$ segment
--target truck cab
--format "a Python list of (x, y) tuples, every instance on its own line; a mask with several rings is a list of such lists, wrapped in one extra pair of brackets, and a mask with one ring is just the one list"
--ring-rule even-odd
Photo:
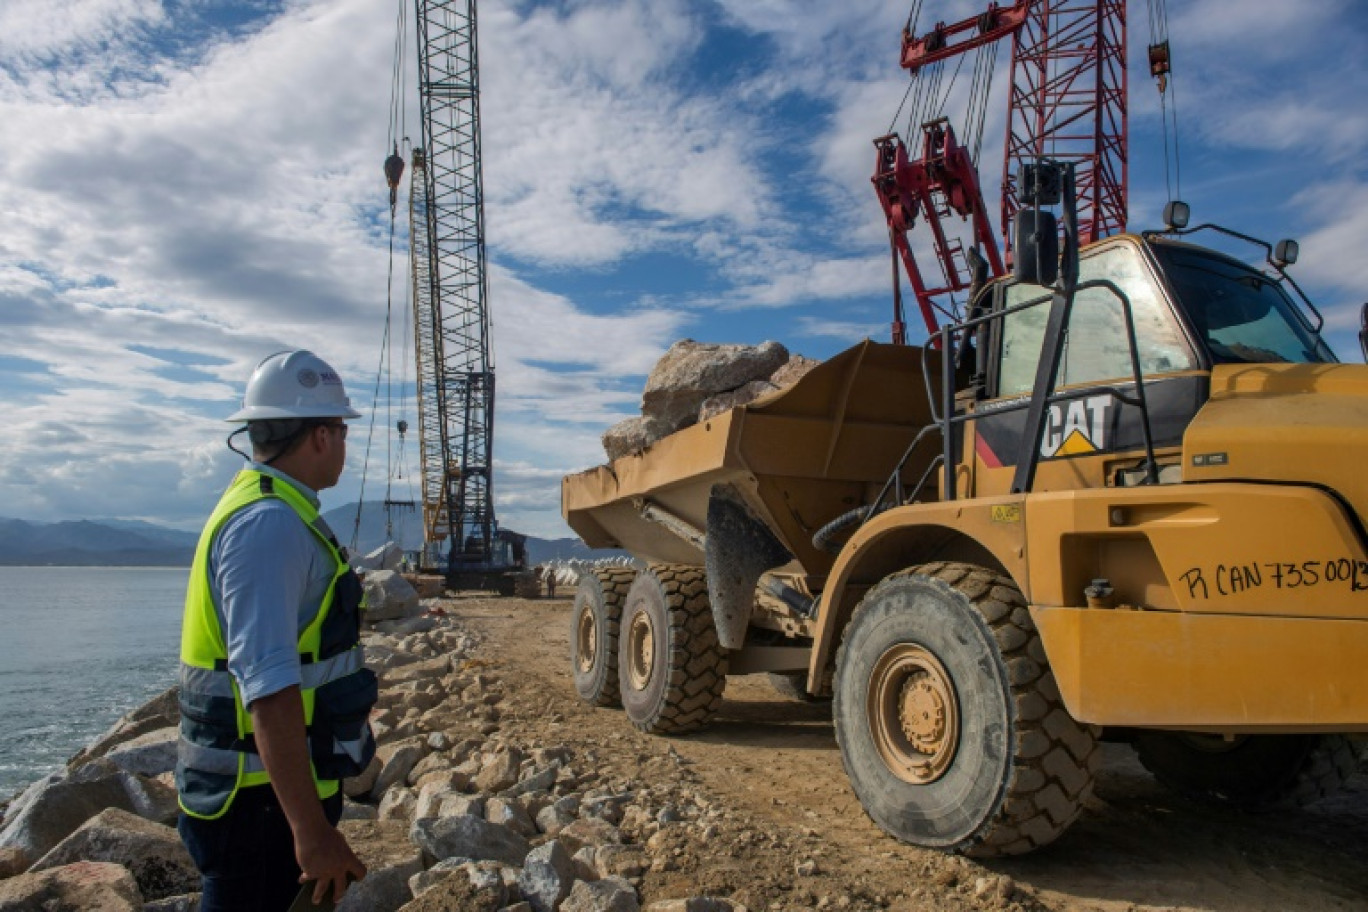
[[(1039, 467), (1032, 490), (1045, 491), (1132, 484), (1143, 478), (1142, 409), (1119, 400), (1108, 391), (1131, 382), (1132, 367), (1121, 300), (1111, 289), (1089, 283), (1107, 280), (1129, 299), (1160, 482), (1182, 480), (1181, 449), (1185, 430), (1210, 396), (1212, 371), (1222, 365), (1336, 363), (1336, 358), (1277, 278), (1217, 251), (1158, 236), (1121, 235), (1087, 248), (1080, 254), (1079, 281), (1055, 388), (1084, 394), (1078, 399), (1051, 405), (1038, 449)], [(971, 407), (978, 418), (965, 430), (962, 484), (977, 497), (1009, 493), (1015, 467), (1028, 451), (1024, 442), (1026, 412), (1009, 408), (1031, 394), (1046, 327), (1048, 291), (1040, 286), (1004, 280), (990, 290), (994, 313), (1009, 312), (975, 340), (987, 350), (980, 354)], [(1010, 312), (1032, 299), (1042, 304)]]

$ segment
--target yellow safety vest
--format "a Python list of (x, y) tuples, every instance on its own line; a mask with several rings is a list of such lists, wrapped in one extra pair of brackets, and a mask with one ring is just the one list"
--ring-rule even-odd
[(376, 675), (364, 666), (364, 654), (359, 642), (360, 583), (314, 505), (292, 486), (260, 471), (246, 469), (238, 473), (212, 513), (200, 537), (188, 584), (181, 640), (180, 693), (181, 726), (176, 777), (180, 806), (187, 814), (200, 819), (216, 819), (228, 811), (239, 788), (269, 783), (269, 775), (255, 746), (251, 715), (243, 703), (237, 682), (227, 669), (226, 640), (209, 580), (209, 555), (216, 533), (234, 513), (268, 496), (283, 500), (327, 547), (336, 564), (334, 576), (315, 616), (300, 635), (297, 646), (301, 664), (301, 690), (314, 780), (320, 800), (337, 793), (340, 778), (359, 774), (374, 756), (375, 744), (367, 719), (377, 696)]

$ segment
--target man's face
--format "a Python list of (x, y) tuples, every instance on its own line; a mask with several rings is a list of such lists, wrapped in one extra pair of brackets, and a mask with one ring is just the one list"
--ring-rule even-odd
[(339, 480), (345, 464), (346, 450), (347, 425), (340, 420), (334, 423), (326, 424), (314, 432), (325, 436), (323, 451), (321, 458), (320, 475), (326, 483), (320, 485), (319, 490), (335, 486)]

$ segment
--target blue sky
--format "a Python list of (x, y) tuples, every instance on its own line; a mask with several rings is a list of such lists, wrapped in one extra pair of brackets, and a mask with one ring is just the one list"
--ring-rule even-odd
[[(41, 520), (124, 516), (191, 528), (201, 521), (237, 462), (222, 442), (246, 376), (264, 354), (308, 346), (333, 363), (362, 409), (370, 410), (386, 302), (386, 194), (382, 174), (397, 0), (211, 2), (207, 0), (4, 0), (0, 17), (0, 405), (9, 443), (0, 466), (0, 514)], [(753, 343), (772, 338), (809, 357), (825, 358), (868, 335), (885, 340), (890, 310), (885, 226), (869, 183), (873, 138), (886, 131), (907, 85), (896, 59), (907, 3), (756, 0), (589, 0), (558, 3), (480, 2), (483, 135), (498, 397), (495, 494), (502, 523), (539, 536), (569, 535), (558, 514), (559, 477), (601, 461), (600, 432), (636, 411), (646, 371), (675, 338)], [(1357, 311), (1368, 285), (1368, 8), (1351, 0), (1226, 2), (1172, 0), (1169, 11), (1183, 156), (1183, 194), (1196, 216), (1267, 238), (1298, 237), (1303, 257), (1293, 273), (1327, 315), (1330, 342), (1344, 360), (1357, 360)], [(1131, 4), (1131, 227), (1155, 227), (1165, 199), (1156, 92), (1143, 64), (1148, 33), (1142, 4)], [(356, 499), (366, 435), (352, 434), (351, 473), (325, 505)], [(985, 185), (993, 185), (1005, 102), (989, 109)], [(983, 4), (927, 0), (923, 20), (966, 17)], [(385, 441), (371, 451), (367, 497), (385, 488)], [(1005, 48), (995, 86), (1008, 82)], [(407, 119), (416, 137), (416, 99)]]

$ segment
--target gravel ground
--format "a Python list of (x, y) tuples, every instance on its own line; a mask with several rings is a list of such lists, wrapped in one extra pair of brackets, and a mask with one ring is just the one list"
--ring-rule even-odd
[(590, 765), (602, 783), (654, 789), (660, 806), (676, 803), (703, 818), (690, 827), (664, 828), (649, 846), (651, 865), (637, 883), (642, 902), (704, 894), (728, 897), (752, 911), (824, 908), (919, 910), (1012, 909), (1125, 912), (1145, 910), (1368, 910), (1368, 775), (1361, 773), (1341, 795), (1304, 811), (1248, 816), (1194, 807), (1163, 789), (1140, 767), (1128, 745), (1107, 745), (1095, 795), (1080, 820), (1056, 844), (1032, 856), (984, 863), (913, 848), (885, 836), (861, 811), (842, 770), (828, 705), (791, 702), (775, 693), (764, 676), (729, 677), (723, 709), (707, 731), (670, 740), (637, 733), (618, 710), (588, 707), (577, 700), (569, 674), (568, 635), (571, 599), (487, 599), (467, 597), (445, 603), (456, 620), (479, 639), (475, 660), (500, 687), (495, 736), (530, 747), (564, 747)]

